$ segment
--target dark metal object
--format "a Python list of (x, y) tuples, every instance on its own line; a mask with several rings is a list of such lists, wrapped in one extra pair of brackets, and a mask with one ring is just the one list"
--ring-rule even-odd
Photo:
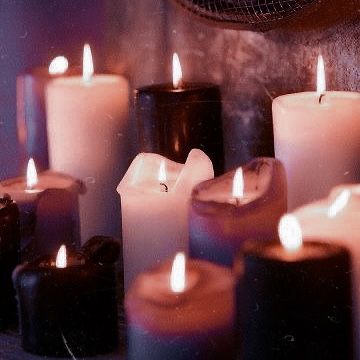
[(175, 0), (180, 4), (194, 14), (212, 21), (225, 27), (235, 27), (239, 29), (245, 29), (262, 31), (270, 29), (279, 25), (283, 22), (289, 19), (299, 15), (304, 11), (312, 10), (315, 5), (323, 0)]

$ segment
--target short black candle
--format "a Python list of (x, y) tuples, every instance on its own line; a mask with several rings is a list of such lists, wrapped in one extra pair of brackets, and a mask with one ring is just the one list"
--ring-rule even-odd
[(140, 151), (158, 153), (176, 162), (184, 163), (191, 149), (198, 148), (204, 151), (212, 160), (216, 176), (224, 172), (224, 157), (221, 112), (221, 97), (219, 87), (213, 84), (203, 83), (186, 83), (176, 90), (172, 84), (166, 84), (143, 87), (136, 90), (135, 95), (136, 114), (139, 131)]
[(350, 256), (343, 247), (315, 242), (305, 242), (302, 247), (293, 253), (288, 253), (280, 243), (248, 242), (238, 263), (243, 273), (237, 285), (237, 306), (239, 315), (240, 333), (243, 338), (242, 351), (244, 360), (293, 359), (353, 359), (352, 332), (352, 300), (351, 295)]
[(18, 297), (23, 350), (28, 352), (46, 356), (88, 356), (110, 352), (117, 348), (118, 341), (117, 314), (114, 266), (105, 264), (101, 266), (78, 258), (69, 258), (70, 264), (65, 268), (56, 268), (54, 259), (42, 259), (32, 263), (18, 267), (14, 274), (14, 281)]
[(11, 276), (13, 271), (20, 261), (20, 234), (19, 213), (17, 205), (7, 196), (0, 198), (0, 330), (3, 330), (13, 324), (16, 320), (16, 309), (15, 292), (12, 283)]

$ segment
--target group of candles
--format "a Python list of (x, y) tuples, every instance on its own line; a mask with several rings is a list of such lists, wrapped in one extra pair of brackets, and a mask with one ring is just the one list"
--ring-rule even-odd
[[(349, 181), (360, 182), (356, 159), (360, 127), (354, 121), (360, 113), (360, 95), (356, 93), (326, 92), (323, 59), (318, 61), (318, 91), (284, 96), (275, 99), (273, 105), (276, 158), (256, 158), (244, 166), (224, 174), (220, 91), (214, 84), (183, 84), (178, 57), (174, 56), (173, 84), (147, 86), (136, 90), (135, 103), (141, 150), (126, 170), (126, 146), (129, 91), (127, 80), (117, 75), (94, 75), (90, 47), (85, 45), (82, 76), (63, 74), (49, 75), (37, 70), (18, 77), (19, 137), (28, 155), (33, 155), (41, 169), (50, 169), (37, 174), (33, 160), (29, 161), (27, 178), (7, 179), (0, 184), (0, 191), (7, 194), (0, 201), (0, 327), (6, 328), (13, 319), (15, 302), (10, 274), (19, 263), (20, 246), (28, 262), (17, 267), (13, 275), (18, 300), (23, 349), (42, 355), (91, 355), (112, 351), (117, 343), (116, 283), (114, 265), (118, 251), (114, 241), (94, 235), (118, 235), (117, 222), (121, 217), (126, 316), (127, 316), (128, 359), (234, 359), (239, 350), (244, 359), (317, 358), (351, 359), (353, 355), (353, 317), (360, 325), (360, 313), (352, 311), (352, 266), (355, 280), (360, 277), (360, 248), (357, 244), (356, 216), (360, 209), (358, 186), (336, 188), (329, 198), (296, 210), (294, 215), (286, 215), (288, 202), (291, 209), (321, 197), (335, 185)], [(360, 290), (354, 285), (354, 310), (360, 305)], [(58, 58), (61, 73), (68, 66), (63, 58)], [(121, 212), (115, 191), (116, 187), (121, 199)]]

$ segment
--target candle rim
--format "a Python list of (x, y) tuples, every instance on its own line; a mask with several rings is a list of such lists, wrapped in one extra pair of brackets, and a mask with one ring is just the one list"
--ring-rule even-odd
[(158, 92), (162, 94), (175, 93), (184, 93), (197, 92), (207, 90), (214, 90), (218, 91), (220, 87), (216, 84), (208, 82), (182, 82), (182, 87), (175, 89), (170, 81), (166, 83), (160, 83), (149, 85), (143, 86), (135, 89), (135, 94), (148, 93), (153, 93), (154, 91)]

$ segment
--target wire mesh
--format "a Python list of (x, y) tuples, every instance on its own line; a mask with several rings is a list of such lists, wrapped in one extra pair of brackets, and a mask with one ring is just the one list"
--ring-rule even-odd
[(290, 18), (300, 12), (319, 2), (321, 0), (175, 0), (192, 12), (207, 19), (215, 21), (219, 23), (223, 23), (243, 25), (249, 27), (252, 25), (262, 28), (270, 27), (275, 23)]

